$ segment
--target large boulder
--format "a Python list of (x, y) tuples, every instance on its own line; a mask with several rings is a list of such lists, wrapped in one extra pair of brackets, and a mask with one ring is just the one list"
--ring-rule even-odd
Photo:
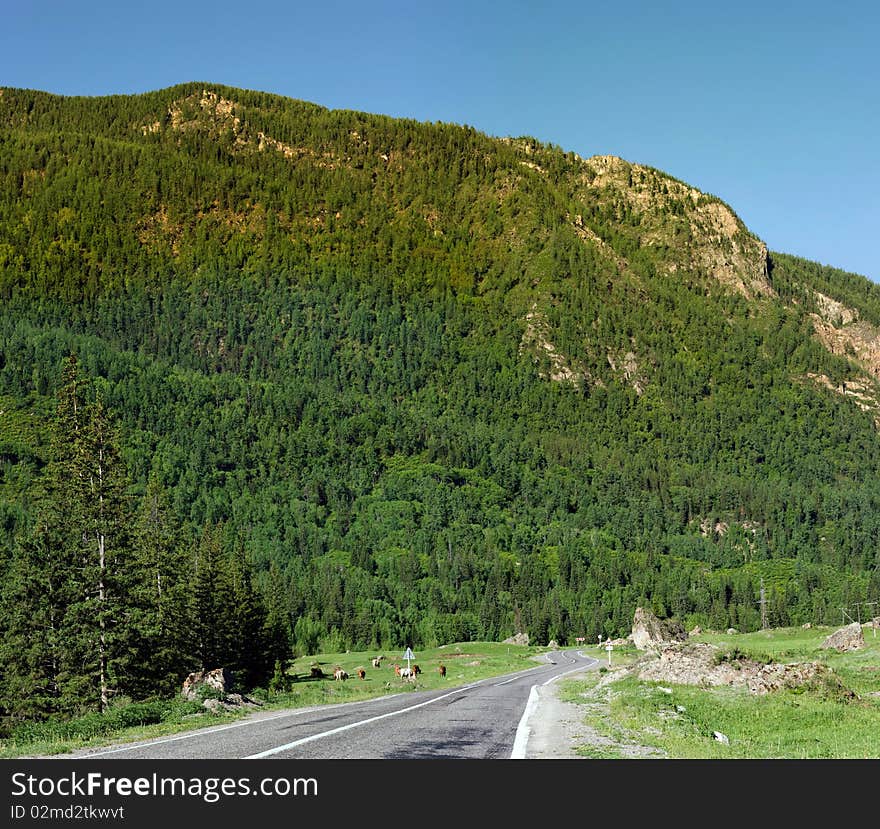
[(834, 649), (840, 652), (850, 651), (859, 649), (865, 646), (861, 623), (856, 622), (839, 629), (826, 638), (820, 646), (820, 648), (827, 649)]
[(517, 634), (504, 640), (503, 644), (511, 644), (529, 646), (529, 635), (526, 633), (517, 633)]
[(228, 694), (231, 690), (232, 680), (230, 672), (226, 669), (221, 667), (208, 671), (198, 671), (190, 673), (184, 681), (181, 693), (187, 700), (197, 700), (208, 690), (213, 696)]
[(183, 684), (181, 693), (186, 700), (201, 700), (205, 708), (212, 712), (232, 711), (245, 707), (257, 707), (261, 704), (253, 699), (240, 693), (233, 693), (233, 681), (231, 673), (226, 668), (218, 668), (208, 671), (198, 671), (189, 674)]
[(672, 620), (660, 620), (649, 610), (639, 607), (635, 611), (632, 629), (632, 641), (637, 649), (658, 651), (666, 643), (686, 641), (688, 635), (679, 623)]

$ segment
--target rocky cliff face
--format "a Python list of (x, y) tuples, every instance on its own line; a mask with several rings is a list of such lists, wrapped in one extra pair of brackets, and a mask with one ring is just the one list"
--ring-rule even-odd
[(575, 193), (588, 201), (594, 199), (615, 209), (622, 222), (629, 220), (637, 226), (637, 240), (640, 247), (652, 249), (665, 272), (694, 271), (710, 277), (719, 284), (748, 298), (773, 297), (775, 293), (768, 279), (767, 246), (749, 232), (730, 207), (719, 200), (649, 167), (631, 163), (614, 156), (595, 156), (581, 162), (580, 169), (572, 175)]

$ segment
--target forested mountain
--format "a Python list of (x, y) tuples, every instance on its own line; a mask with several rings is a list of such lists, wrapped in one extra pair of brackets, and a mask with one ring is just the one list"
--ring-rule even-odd
[(867, 279), (767, 250), (726, 204), (654, 169), (607, 156), (584, 158), (530, 138), (496, 139), (467, 127), (335, 110), (262, 93), (194, 83), (138, 96), (67, 98), (21, 89), (0, 89), (0, 549), (4, 573), (0, 603), (0, 704), (7, 715), (31, 716), (172, 690), (189, 669), (224, 661), (257, 682), (294, 652), (502, 638), (523, 630), (540, 642), (626, 633), (637, 603), (705, 627), (756, 629), (762, 580), (772, 625), (837, 621), (843, 606), (878, 598), (880, 522), (880, 289)]

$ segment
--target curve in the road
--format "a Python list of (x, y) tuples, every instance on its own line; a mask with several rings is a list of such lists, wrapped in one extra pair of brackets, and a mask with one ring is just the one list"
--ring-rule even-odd
[[(122, 758), (238, 758), (255, 759), (293, 757), (319, 759), (456, 757), (480, 758), (525, 757), (531, 719), (535, 714), (536, 689), (568, 674), (597, 666), (599, 661), (575, 651), (545, 654), (547, 663), (510, 674), (488, 678), (446, 691), (406, 692), (359, 702), (289, 710), (250, 718), (245, 721), (136, 744), (99, 750), (77, 752), (74, 756), (87, 759), (112, 755)], [(371, 727), (382, 721), (382, 728)]]
[[(528, 701), (518, 726), (511, 754), (511, 759), (525, 759), (527, 755), (528, 740), (531, 734), (531, 720), (538, 706), (539, 698), (538, 685), (533, 685), (530, 690)], [(571, 673), (577, 672), (591, 668), (598, 664), (597, 660), (578, 651), (577, 655), (583, 657), (587, 662), (572, 669), (555, 674), (542, 684), (546, 686), (554, 682), (561, 677)], [(562, 657), (572, 658), (563, 652)], [(550, 660), (549, 653), (546, 659)]]

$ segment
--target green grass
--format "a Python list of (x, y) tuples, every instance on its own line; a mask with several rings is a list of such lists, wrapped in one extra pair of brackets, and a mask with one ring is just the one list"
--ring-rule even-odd
[[(854, 691), (859, 697), (849, 702), (833, 683), (754, 696), (744, 689), (728, 687), (709, 688), (641, 681), (631, 676), (599, 687), (599, 676), (564, 682), (559, 691), (569, 701), (589, 705), (585, 720), (604, 736), (622, 745), (637, 743), (654, 748), (669, 758), (715, 759), (720, 758), (855, 759), (880, 757), (880, 641), (866, 628), (866, 648), (844, 654), (821, 649), (819, 645), (834, 628), (797, 628), (736, 635), (709, 634), (694, 638), (758, 659), (785, 662), (819, 661), (829, 666), (845, 688)], [(613, 748), (583, 746), (584, 757), (596, 748), (606, 757)], [(712, 733), (717, 731), (727, 736), (729, 745), (716, 741)]]
[[(371, 668), (371, 659), (381, 653), (376, 651), (321, 654), (297, 658), (290, 668), (290, 690), (283, 693), (271, 693), (264, 689), (255, 689), (251, 696), (263, 703), (261, 709), (299, 708), (358, 701), (391, 694), (461, 686), (479, 679), (533, 667), (535, 656), (547, 649), (487, 642), (457, 643), (417, 652), (415, 662), (423, 671), (414, 682), (405, 681), (395, 675), (393, 663), (407, 664), (397, 653), (386, 652), (380, 669)], [(92, 713), (73, 719), (24, 724), (16, 728), (10, 738), (0, 741), (0, 759), (57, 755), (78, 749), (145, 740), (199, 728), (211, 727), (249, 716), (255, 710), (250, 708), (232, 712), (210, 713), (200, 703), (178, 699), (119, 704), (105, 714)], [(323, 679), (310, 679), (310, 667), (316, 663), (328, 677)], [(331, 675), (338, 665), (348, 672), (349, 679), (337, 682)], [(364, 667), (366, 675), (362, 681), (356, 674), (357, 667)], [(443, 679), (437, 669), (441, 662), (448, 669)]]

